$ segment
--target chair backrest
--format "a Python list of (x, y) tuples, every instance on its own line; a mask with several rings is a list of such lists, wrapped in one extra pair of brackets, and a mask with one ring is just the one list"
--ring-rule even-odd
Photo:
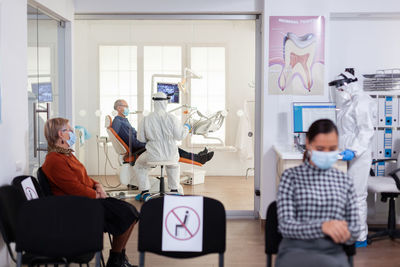
[(162, 251), (162, 236), (163, 212), (164, 198), (151, 199), (142, 206), (139, 224), (138, 249), (141, 252), (150, 252), (170, 257), (179, 258), (188, 258), (195, 257), (211, 253), (224, 253), (226, 248), (226, 216), (225, 209), (222, 203), (217, 200), (205, 197), (204, 196), (203, 201), (203, 247), (202, 252), (170, 252)]
[(14, 186), (8, 185), (0, 187), (0, 230), (2, 234), (4, 242), (8, 244), (16, 241), (16, 228), (18, 212), (21, 207), (26, 201), (26, 199), (24, 195), (19, 189)]
[(19, 213), (17, 222), (16, 249), (17, 252), (24, 252), (49, 257), (71, 257), (79, 255), (101, 251), (103, 247), (104, 213), (102, 205), (100, 201), (84, 197), (74, 196), (51, 196), (25, 202), (22, 206)]
[(122, 155), (127, 155), (129, 151), (129, 147), (118, 135), (112, 127), (112, 120), (111, 116), (107, 115), (105, 117), (105, 125), (107, 132), (108, 135), (113, 147), (117, 154)]
[(278, 251), (279, 245), (282, 239), (282, 237), (278, 230), (278, 224), (277, 205), (276, 200), (269, 205), (267, 211), (265, 229), (265, 253), (268, 254), (276, 254)]
[[(33, 198), (37, 198), (44, 197), (44, 195), (43, 193), (40, 185), (35, 177), (31, 176), (21, 175), (23, 176), (18, 176), (13, 179), (12, 184), (12, 185), (16, 187), (23, 192), (27, 200), (29, 200)], [(33, 185), (36, 192), (36, 197), (34, 192), (30, 190), (25, 190), (23, 189), (27, 187), (22, 186), (24, 181), (31, 181)]]
[(53, 194), (51, 190), (50, 184), (48, 179), (44, 172), (43, 173), (42, 167), (40, 167), (37, 172), (37, 175), (40, 186), (42, 190), (43, 195), (46, 196), (52, 196)]
[[(277, 204), (276, 200), (269, 205), (267, 210), (265, 230), (265, 253), (270, 255), (278, 253), (279, 245), (282, 239), (282, 235), (279, 233), (278, 226)], [(352, 256), (356, 254), (356, 249), (354, 244), (350, 245), (343, 245), (343, 248), (347, 256)]]

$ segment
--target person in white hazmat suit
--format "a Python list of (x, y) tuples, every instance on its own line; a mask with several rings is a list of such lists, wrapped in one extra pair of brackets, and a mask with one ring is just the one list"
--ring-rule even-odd
[(140, 122), (138, 129), (137, 137), (140, 142), (146, 143), (146, 150), (138, 159), (135, 164), (134, 169), (138, 182), (141, 193), (134, 198), (139, 201), (146, 201), (150, 195), (149, 191), (150, 185), (148, 177), (148, 173), (151, 167), (147, 162), (174, 161), (175, 165), (166, 166), (166, 171), (168, 179), (168, 186), (171, 191), (178, 193), (178, 189), (180, 185), (180, 167), (178, 163), (179, 159), (178, 148), (176, 142), (184, 139), (188, 134), (191, 127), (189, 124), (182, 125), (175, 116), (166, 111), (169, 97), (162, 92), (159, 92), (153, 95), (154, 106), (154, 110)]
[(367, 219), (367, 185), (372, 159), (372, 144), (374, 133), (373, 121), (377, 118), (377, 108), (376, 103), (369, 95), (364, 92), (355, 76), (353, 69), (346, 69), (346, 71), (338, 76), (336, 80), (328, 84), (336, 87), (336, 105), (338, 109), (337, 116), (337, 122), (339, 133), (339, 149), (343, 151), (340, 153), (345, 161), (349, 161), (348, 171), (347, 173), (353, 180), (356, 192), (361, 224), (361, 230), (360, 235), (356, 243), (356, 247), (363, 247), (367, 246), (367, 236), (368, 232)]

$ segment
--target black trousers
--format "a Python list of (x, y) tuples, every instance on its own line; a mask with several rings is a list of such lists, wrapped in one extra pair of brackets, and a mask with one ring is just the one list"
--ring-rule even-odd
[[(197, 154), (193, 154), (195, 153), (188, 152), (178, 147), (179, 157), (195, 161), (196, 162), (200, 162), (200, 156)], [(139, 155), (146, 151), (146, 149), (145, 148), (141, 148), (139, 149), (134, 149), (133, 151), (141, 151), (137, 154)]]
[(126, 232), (131, 225), (135, 222), (139, 220), (139, 213), (135, 207), (129, 203), (118, 199), (112, 198), (107, 198), (103, 199), (98, 199), (103, 206), (104, 210), (104, 223), (105, 227), (104, 231), (116, 236), (120, 235)]

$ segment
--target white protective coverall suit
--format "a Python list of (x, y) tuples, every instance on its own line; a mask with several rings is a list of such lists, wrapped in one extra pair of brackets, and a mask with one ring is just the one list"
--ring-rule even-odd
[[(368, 232), (367, 219), (367, 185), (372, 159), (372, 144), (374, 133), (373, 122), (376, 118), (377, 114), (377, 108), (376, 104), (370, 96), (363, 91), (358, 81), (345, 84), (337, 88), (336, 93), (336, 105), (338, 109), (337, 117), (337, 121), (339, 133), (339, 147), (341, 151), (347, 149), (354, 152), (355, 156), (349, 163), (348, 174), (353, 180), (357, 197), (357, 202), (359, 210), (361, 224), (361, 232), (358, 241), (366, 241)], [(343, 73), (346, 77), (355, 78), (350, 72)]]
[[(182, 140), (189, 134), (189, 128), (182, 126), (176, 117), (166, 111), (168, 102), (168, 100), (158, 100), (154, 102), (154, 112), (152, 112), (141, 121), (138, 130), (137, 137), (140, 142), (146, 143), (146, 150), (138, 159), (135, 164), (134, 169), (138, 182), (140, 191), (149, 190), (150, 188), (150, 183), (148, 177), (149, 168), (153, 167), (147, 163), (149, 162), (172, 161), (176, 162), (176, 165), (166, 166), (166, 171), (168, 178), (168, 186), (170, 190), (178, 190), (180, 186), (180, 167), (178, 163), (179, 159), (178, 147), (176, 141)], [(166, 94), (159, 92), (152, 98), (167, 99)]]

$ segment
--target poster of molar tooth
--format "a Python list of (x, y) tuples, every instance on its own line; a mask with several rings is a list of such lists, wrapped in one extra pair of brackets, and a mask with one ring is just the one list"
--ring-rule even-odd
[(270, 27), (269, 34), (269, 83), (268, 81), (269, 94), (278, 95), (324, 95), (324, 63), (325, 53), (324, 48), (325, 40), (325, 20), (323, 16), (271, 16), (269, 23)]

